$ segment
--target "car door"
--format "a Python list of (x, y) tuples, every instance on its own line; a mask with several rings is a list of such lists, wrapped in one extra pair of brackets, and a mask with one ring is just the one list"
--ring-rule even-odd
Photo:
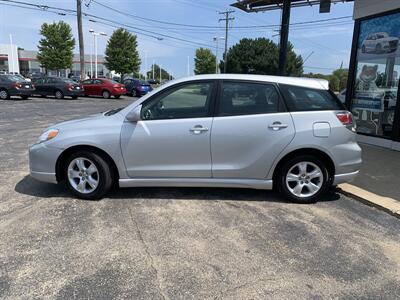
[(265, 179), (267, 174), (275, 159), (293, 139), (295, 131), (291, 115), (286, 109), (275, 84), (244, 81), (224, 81), (219, 84), (221, 85), (217, 100), (217, 107), (213, 123), (211, 137), (212, 171), (213, 178), (222, 178)]
[(92, 86), (92, 81), (91, 79), (87, 79), (87, 80), (82, 81), (82, 83), (81, 83), (84, 89), (85, 96), (86, 95), (92, 95), (92, 90), (91, 92)]
[(95, 79), (93, 80), (92, 89), (92, 95), (99, 96), (103, 95), (102, 94), (103, 86), (103, 81), (99, 79)]
[(137, 178), (149, 177), (158, 178), (162, 177), (177, 178), (183, 177), (202, 178), (211, 178), (210, 132), (212, 123), (211, 110), (215, 86), (213, 81), (194, 81), (174, 86), (163, 90), (148, 99), (142, 104), (141, 115), (141, 120), (135, 123), (129, 122), (124, 123), (121, 134), (121, 147), (128, 175)]

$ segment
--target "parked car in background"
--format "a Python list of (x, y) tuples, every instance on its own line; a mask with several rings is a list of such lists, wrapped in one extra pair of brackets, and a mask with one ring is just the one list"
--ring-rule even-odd
[(35, 89), (32, 83), (26, 80), (21, 76), (12, 75), (6, 74), (2, 74), (0, 77), (0, 100), (6, 100), (13, 96), (18, 96), (24, 99), (28, 99), (33, 93)]
[(39, 78), (34, 80), (35, 85), (36, 89), (35, 94), (44, 97), (49, 96), (53, 96), (58, 99), (62, 99), (66, 96), (76, 100), (79, 96), (83, 96), (83, 89), (81, 85), (72, 80), (68, 78), (52, 77), (45, 77), (43, 78)]
[(152, 85), (156, 85), (160, 84), (159, 80), (155, 79), (149, 79), (148, 82)]
[(106, 99), (110, 98), (112, 96), (117, 99), (122, 95), (126, 94), (126, 89), (124, 85), (115, 81), (109, 79), (97, 78), (92, 79), (88, 79), (81, 82), (84, 89), (85, 96), (101, 96)]
[(132, 96), (139, 97), (146, 95), (148, 93), (153, 90), (149, 82), (142, 80), (132, 78), (128, 78), (123, 80), (127, 91), (127, 94)]
[(397, 50), (399, 41), (399, 38), (389, 36), (389, 34), (385, 32), (377, 32), (379, 33), (374, 33), (367, 36), (362, 43), (361, 49), (362, 53), (368, 53), (366, 52), (376, 53), (378, 54), (384, 52), (393, 52)]
[(361, 149), (358, 145), (352, 115), (329, 89), (327, 80), (254, 75), (228, 74), (189, 77), (168, 83), (157, 89), (156, 93), (147, 95), (125, 108), (116, 109), (83, 119), (53, 125), (44, 131), (38, 142), (30, 148), (30, 172), (33, 177), (42, 181), (55, 183), (65, 181), (69, 189), (78, 197), (86, 199), (99, 199), (109, 192), (115, 182), (121, 187), (159, 186), (232, 187), (263, 189), (277, 188), (287, 200), (303, 203), (315, 202), (330, 186), (349, 181), (355, 178), (361, 165)]

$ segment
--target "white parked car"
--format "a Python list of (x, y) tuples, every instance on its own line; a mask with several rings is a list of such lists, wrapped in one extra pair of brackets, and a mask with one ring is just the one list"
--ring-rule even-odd
[(361, 47), (362, 53), (372, 52), (373, 53), (392, 52), (396, 51), (398, 46), (399, 40), (399, 38), (389, 36), (389, 34), (385, 32), (381, 32), (377, 33), (374, 33), (367, 36), (363, 42)]

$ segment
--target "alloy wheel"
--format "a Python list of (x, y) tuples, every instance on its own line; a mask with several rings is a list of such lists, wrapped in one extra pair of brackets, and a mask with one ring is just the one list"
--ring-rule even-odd
[(4, 100), (8, 99), (8, 94), (6, 90), (0, 90), (0, 99)]
[(62, 99), (63, 97), (63, 93), (60, 91), (56, 91), (55, 96), (57, 99)]
[(295, 164), (289, 170), (286, 175), (286, 185), (289, 191), (295, 196), (301, 198), (305, 198), (310, 197), (318, 193), (321, 189), (324, 181), (323, 174), (322, 170), (316, 164), (307, 161), (303, 161)]
[(68, 179), (71, 186), (78, 192), (84, 194), (88, 194), (93, 192), (98, 187), (99, 183), (99, 172), (95, 164), (91, 160), (81, 157), (73, 159), (70, 163), (68, 167)]

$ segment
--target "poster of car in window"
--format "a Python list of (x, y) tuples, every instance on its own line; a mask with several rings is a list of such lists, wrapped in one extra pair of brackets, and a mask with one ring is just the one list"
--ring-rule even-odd
[(362, 21), (360, 25), (360, 32), (358, 42), (356, 80), (355, 84), (353, 102), (353, 109), (356, 109), (373, 112), (382, 112), (395, 106), (397, 98), (398, 74), (396, 70), (400, 56), (400, 13), (388, 15)]

